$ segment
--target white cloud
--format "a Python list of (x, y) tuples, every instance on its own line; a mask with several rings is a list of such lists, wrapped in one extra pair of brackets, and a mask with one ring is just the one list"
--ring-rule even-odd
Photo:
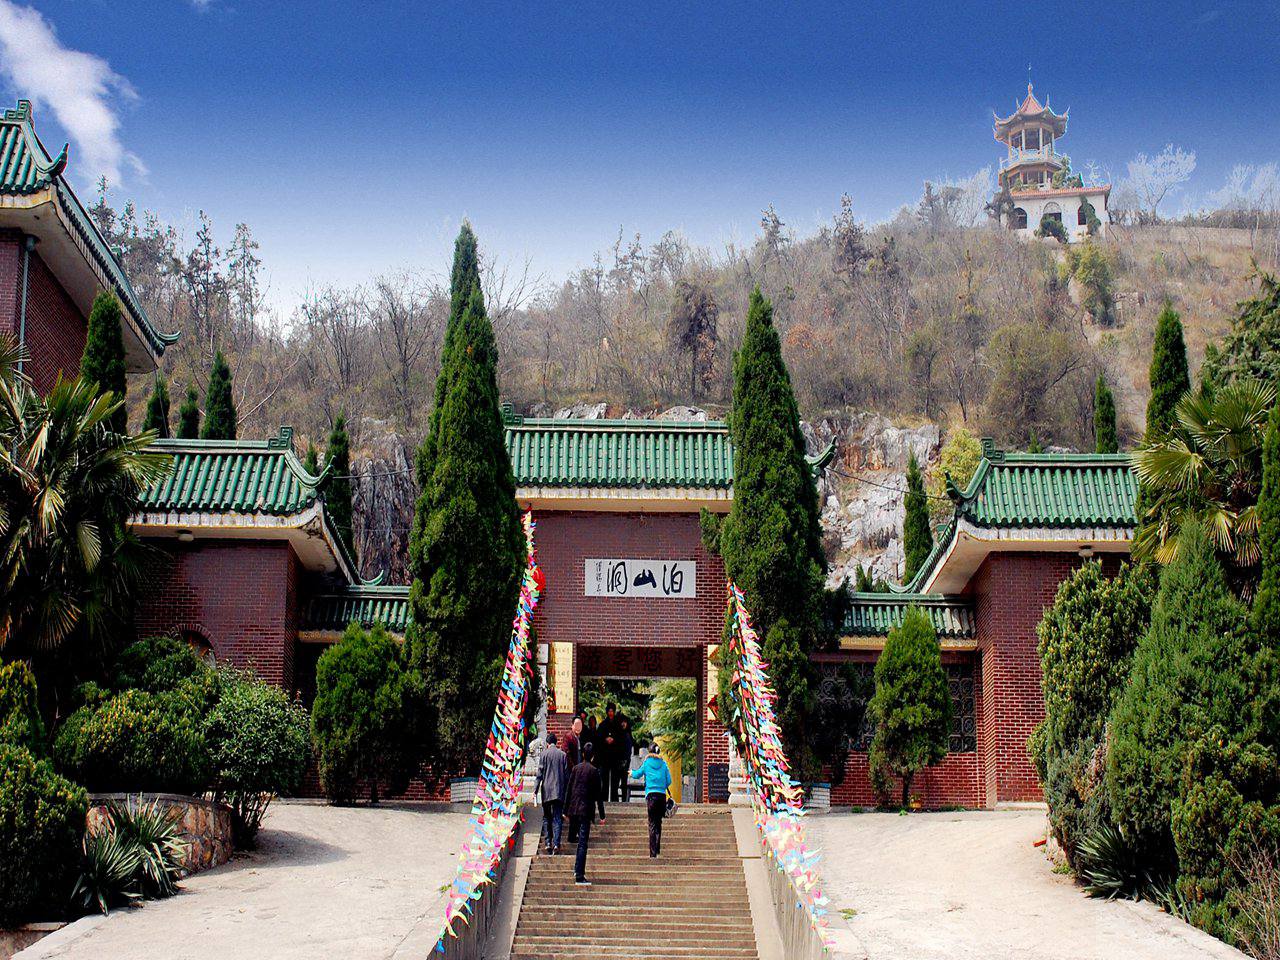
[(0, 69), (20, 96), (31, 100), (37, 109), (48, 107), (68, 135), (80, 157), (72, 156), (72, 169), (90, 182), (103, 174), (113, 183), (120, 184), (124, 167), (145, 176), (145, 168), (137, 157), (125, 150), (120, 138), (118, 104), (137, 97), (126, 79), (113, 71), (107, 61), (93, 54), (70, 49), (60, 44), (53, 27), (37, 10), (6, 0), (0, 0)]

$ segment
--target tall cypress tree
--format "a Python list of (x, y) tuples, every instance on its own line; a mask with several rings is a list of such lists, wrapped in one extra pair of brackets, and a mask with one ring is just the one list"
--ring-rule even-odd
[(497, 348), (475, 268), (475, 237), (465, 225), (455, 250), (454, 281), (470, 289), (454, 290), (435, 410), (417, 463), (425, 478), (416, 508), (410, 551), (412, 621), (406, 636), (412, 665), (424, 675), (428, 717), (426, 748), (430, 758), (451, 771), (476, 772), (483, 757), (524, 564), (524, 538), (515, 497), (515, 484), (506, 447), (496, 379)]
[(318, 475), (320, 471), (318, 451), (313, 442), (308, 442), (304, 458), (304, 468), (313, 476)]
[(1094, 426), (1095, 430), (1096, 452), (1106, 454), (1118, 453), (1119, 448), (1114, 397), (1103, 374), (1099, 374), (1096, 384), (1095, 395)]
[(326, 508), (337, 534), (346, 546), (350, 554), (354, 557), (353, 518), (353, 503), (350, 470), (349, 440), (344, 412), (338, 414), (329, 437), (325, 462), (332, 472), (328, 480), (325, 495)]
[[(85, 346), (80, 366), (80, 373), (83, 379), (96, 383), (101, 392), (111, 391), (122, 402), (126, 397), (127, 383), (122, 328), (122, 308), (114, 293), (104, 290), (96, 296), (89, 316)], [(127, 430), (127, 412), (123, 405), (111, 416), (112, 429), (121, 434)]]
[(1190, 388), (1189, 370), (1182, 325), (1179, 314), (1167, 303), (1157, 320), (1150, 371), (1151, 394), (1147, 408), (1146, 426), (1148, 439), (1152, 439), (1168, 430), (1175, 420), (1175, 408), (1177, 403)]
[(161, 374), (157, 374), (153, 386), (153, 390), (148, 400), (143, 426), (143, 430), (154, 430), (159, 438), (170, 438), (169, 416), (170, 412), (170, 398), (165, 377)]
[(183, 402), (179, 409), (179, 417), (176, 435), (177, 439), (197, 439), (200, 434), (200, 410), (198, 400), (198, 394), (194, 386), (189, 385)]
[(905, 514), (903, 526), (904, 562), (903, 583), (909, 583), (925, 562), (933, 547), (933, 538), (929, 520), (928, 500), (925, 493), (923, 476), (913, 451), (909, 459), (907, 474), (907, 491), (905, 499)]
[(204, 426), (201, 435), (203, 439), (233, 440), (237, 438), (237, 415), (232, 390), (232, 376), (230, 368), (223, 353), (219, 350), (215, 356), (206, 393)]
[(814, 772), (814, 759), (807, 734), (808, 718), (814, 703), (814, 675), (809, 656), (821, 640), (825, 559), (821, 544), (817, 495), (800, 428), (798, 408), (772, 317), (772, 307), (757, 288), (751, 295), (744, 337), (736, 356), (730, 431), (735, 448), (732, 508), (721, 529), (720, 542), (727, 573), (744, 592), (778, 696), (776, 708), (788, 755), (803, 776)]
[(1261, 578), (1256, 594), (1252, 613), (1257, 635), (1274, 643), (1280, 642), (1280, 402), (1272, 410), (1264, 440), (1262, 471), (1262, 483), (1257, 508), (1261, 554)]

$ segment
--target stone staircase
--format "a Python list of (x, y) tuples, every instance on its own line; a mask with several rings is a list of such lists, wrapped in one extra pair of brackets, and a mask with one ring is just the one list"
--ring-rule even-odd
[(586, 872), (592, 886), (576, 887), (573, 875), (574, 850), (567, 841), (567, 820), (561, 854), (552, 858), (540, 852), (531, 862), (512, 945), (511, 960), (577, 960), (618, 958), (684, 960), (759, 960), (742, 864), (729, 808), (685, 806), (664, 825), (661, 857), (655, 860), (648, 857), (647, 823), (643, 806), (608, 805), (606, 823), (593, 826)]

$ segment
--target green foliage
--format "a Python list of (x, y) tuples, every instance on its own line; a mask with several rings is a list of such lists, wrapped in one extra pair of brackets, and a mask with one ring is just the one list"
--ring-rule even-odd
[(1171, 881), (1168, 873), (1153, 869), (1149, 861), (1111, 824), (1102, 823), (1090, 830), (1080, 841), (1077, 856), (1079, 873), (1088, 894), (1108, 899), (1121, 898), (1164, 902)]
[(325, 506), (336, 533), (353, 558), (355, 554), (354, 545), (353, 511), (349, 441), (345, 414), (339, 412), (331, 431), (326, 452), (326, 467), (331, 470), (324, 493)]
[(1134, 654), (1129, 682), (1111, 712), (1106, 781), (1116, 821), (1126, 839), (1153, 864), (1161, 868), (1174, 862), (1170, 815), (1187, 751), (1196, 734), (1219, 722), (1234, 730), (1238, 719), (1247, 715), (1251, 690), (1246, 678), (1251, 652), (1245, 629), (1246, 612), (1230, 592), (1211, 543), (1200, 525), (1190, 523), (1182, 530), (1176, 559), (1162, 572), (1150, 624)]
[(1152, 579), (1147, 568), (1124, 565), (1114, 579), (1104, 576), (1099, 562), (1084, 563), (1059, 586), (1056, 596), (1037, 629), (1046, 715), (1032, 739), (1031, 753), (1041, 779), (1049, 809), (1051, 827), (1069, 861), (1078, 868), (1076, 849), (1083, 838), (1110, 820), (1110, 804), (1103, 779), (1105, 752), (1104, 737), (1106, 720), (1129, 676), (1133, 650), (1149, 622)]
[(211, 369), (205, 400), (204, 422), (200, 438), (219, 440), (233, 440), (237, 438), (237, 413), (232, 390), (232, 374), (228, 363), (222, 352), (217, 351)]
[(1103, 248), (1090, 240), (1082, 244), (1068, 247), (1058, 268), (1060, 281), (1074, 280), (1081, 291), (1081, 305), (1097, 324), (1109, 327), (1115, 320), (1114, 273), (1111, 260)]
[(38, 706), (35, 678), (29, 666), (20, 660), (8, 663), (0, 663), (0, 743), (25, 748), (38, 757), (43, 757), (48, 749), (44, 724)]
[(61, 727), (55, 740), (54, 756), (59, 769), (95, 792), (137, 791), (191, 793), (202, 789), (208, 778), (207, 751), (199, 719), (190, 709), (190, 704), (176, 693), (158, 694), (128, 689), (96, 707), (85, 706), (74, 712)]
[(796, 401), (772, 317), (772, 307), (757, 288), (752, 294), (743, 340), (735, 358), (735, 380), (730, 429), (735, 448), (734, 502), (721, 527), (720, 542), (728, 576), (743, 590), (778, 695), (776, 709), (787, 754), (802, 779), (818, 769), (808, 734), (808, 718), (813, 706), (813, 669), (808, 655), (822, 644), (825, 562), (821, 539), (816, 488), (807, 462)]
[(1258, 576), (1260, 557), (1257, 505), (1262, 479), (1262, 453), (1268, 418), (1277, 398), (1274, 386), (1253, 381), (1236, 381), (1214, 393), (1188, 392), (1175, 407), (1176, 423), (1154, 440), (1149, 437), (1133, 455), (1134, 468), (1144, 491), (1142, 526), (1134, 540), (1134, 555), (1141, 558), (1152, 557), (1166, 565), (1177, 555), (1179, 531), (1188, 523), (1202, 524), (1217, 549), (1234, 587), (1247, 594)]
[(1099, 453), (1110, 454), (1119, 452), (1119, 447), (1114, 396), (1107, 383), (1104, 375), (1100, 373), (1096, 382), (1094, 406), (1094, 420), (1095, 450)]
[(1100, 233), (1102, 225), (1100, 218), (1097, 215), (1096, 210), (1087, 198), (1082, 198), (1080, 208), (1084, 213), (1086, 220), (1086, 228), (1087, 236), (1094, 237)]
[(875, 668), (875, 691), (868, 707), (875, 729), (869, 753), (869, 765), (873, 785), (881, 796), (887, 796), (893, 777), (902, 778), (901, 804), (907, 806), (914, 774), (942, 760), (947, 755), (952, 715), (952, 705), (937, 635), (928, 617), (915, 606), (907, 611), (901, 625), (891, 630)]
[(175, 894), (187, 843), (182, 840), (177, 810), (165, 808), (158, 800), (143, 801), (140, 796), (108, 805), (100, 822), (84, 836), (81, 874), (72, 893), (72, 901), (82, 909), (107, 914), (112, 906), (134, 903), (138, 900), (166, 898)]
[(200, 411), (197, 392), (194, 386), (188, 386), (184, 401), (179, 410), (179, 420), (176, 437), (180, 439), (197, 439), (200, 434)]
[(936, 523), (950, 518), (954, 508), (947, 497), (946, 483), (948, 479), (959, 489), (963, 490), (968, 484), (976, 471), (982, 456), (981, 441), (971, 432), (961, 426), (950, 431), (940, 450), (938, 460), (931, 473), (927, 489), (931, 499), (929, 503), (932, 521)]
[(318, 451), (313, 443), (308, 442), (303, 462), (304, 467), (308, 473), (314, 476), (318, 476), (320, 472), (319, 457)]
[(814, 751), (825, 760), (833, 786), (842, 783), (846, 775), (846, 762), (852, 746), (861, 731), (868, 704), (872, 696), (874, 684), (871, 677), (859, 670), (855, 663), (844, 663), (831, 667), (831, 672), (821, 678), (813, 724)]
[(1280, 281), (1273, 275), (1257, 271), (1259, 289), (1256, 296), (1238, 304), (1236, 315), (1231, 322), (1231, 331), (1221, 340), (1221, 345), (1208, 350), (1200, 373), (1202, 382), (1211, 392), (1237, 380), (1260, 380), (1275, 384), (1280, 378)]
[(84, 381), (95, 384), (100, 392), (110, 392), (120, 405), (113, 410), (109, 419), (112, 430), (123, 434), (127, 429), (127, 412), (123, 404), (126, 395), (127, 377), (122, 329), (123, 322), (121, 305), (113, 292), (104, 291), (97, 294), (91, 308), (86, 334), (86, 343), (80, 365), (80, 375)]
[[(362, 788), (368, 788), (371, 803), (377, 803), (381, 787), (389, 784), (392, 792), (398, 792), (414, 770), (414, 709), (422, 694), (419, 676), (405, 665), (403, 651), (380, 624), (367, 632), (354, 622), (347, 629), (341, 641), (322, 653), (317, 665), (317, 695), (312, 708), (311, 731), (317, 754), (321, 784), (334, 803), (351, 803)], [(492, 715), (492, 703), (486, 705)]]
[(875, 577), (872, 571), (866, 568), (862, 564), (858, 564), (855, 571), (855, 591), (861, 593), (889, 593), (889, 586), (883, 579)]
[(1176, 405), (1190, 389), (1189, 369), (1181, 319), (1171, 305), (1167, 303), (1157, 319), (1149, 379), (1151, 392), (1146, 415), (1148, 440), (1155, 440), (1169, 430), (1176, 421)]
[(1255, 633), (1260, 637), (1280, 638), (1280, 403), (1272, 407), (1264, 437), (1262, 456), (1261, 485), (1256, 508), (1260, 554), (1260, 582), (1255, 596), (1252, 613)]
[(167, 473), (171, 459), (150, 449), (150, 436), (132, 437), (116, 432), (111, 421), (120, 404), (85, 380), (60, 381), (43, 398), (2, 359), (7, 351), (0, 342), (0, 447), (8, 455), (0, 459), (0, 646), (7, 658), (31, 658), (42, 681), (70, 682), (78, 670), (85, 670), (122, 635), (140, 576), (141, 545), (125, 527), (140, 490)]
[(699, 703), (697, 696), (696, 681), (691, 678), (657, 680), (653, 685), (647, 723), (649, 732), (654, 736), (663, 738), (663, 749), (667, 756), (680, 758), (686, 770), (691, 768), (696, 759)]
[(1046, 214), (1042, 218), (1038, 227), (1034, 232), (1035, 236), (1039, 238), (1052, 238), (1065, 245), (1069, 242), (1065, 227), (1061, 219)]
[(173, 690), (183, 682), (207, 669), (189, 644), (174, 636), (157, 636), (136, 641), (121, 651), (114, 664), (110, 678), (111, 686), (118, 691), (136, 689), (151, 693), (161, 693)]
[(0, 927), (60, 915), (74, 882), (76, 864), (88, 806), (88, 796), (84, 789), (56, 774), (49, 761), (39, 760), (23, 747), (0, 742), (0, 865)]
[(483, 756), (519, 590), (525, 547), (500, 409), (496, 379), (497, 347), (480, 288), (474, 233), (465, 225), (456, 245), (451, 309), (430, 432), (420, 450), (417, 464), (421, 483), (409, 553), (412, 621), (406, 637), (413, 667), (423, 674), (431, 733), (424, 738), (430, 756), (451, 771), (477, 772)]
[(170, 413), (170, 398), (167, 383), (162, 374), (157, 374), (154, 381), (153, 390), (148, 400), (143, 425), (143, 431), (154, 431), (157, 437), (162, 438), (170, 437), (169, 417)]
[(309, 719), (305, 709), (282, 690), (249, 674), (236, 674), (225, 679), (223, 693), (204, 722), (203, 735), (208, 746), (213, 796), (231, 806), (236, 847), (243, 848), (252, 846), (272, 796), (294, 792), (301, 783), (310, 752)]
[(905, 559), (902, 580), (903, 584), (910, 583), (927, 559), (933, 547), (933, 535), (929, 519), (928, 501), (925, 493), (923, 476), (913, 451), (910, 456), (906, 475), (907, 485), (903, 534)]

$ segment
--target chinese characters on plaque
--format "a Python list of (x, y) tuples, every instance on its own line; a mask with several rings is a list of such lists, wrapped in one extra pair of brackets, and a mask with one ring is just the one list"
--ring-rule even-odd
[(673, 561), (634, 559), (601, 559), (591, 558), (585, 560), (585, 596), (621, 597), (696, 598), (696, 562), (677, 560)]

